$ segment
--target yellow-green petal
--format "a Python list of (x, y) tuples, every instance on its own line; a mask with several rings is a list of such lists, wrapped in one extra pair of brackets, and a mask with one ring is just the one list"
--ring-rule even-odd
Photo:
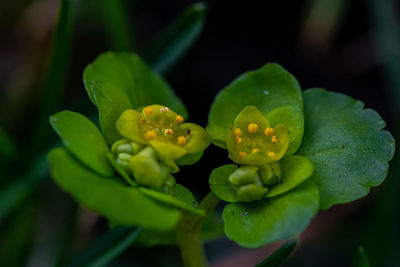
[(138, 111), (131, 109), (127, 109), (129, 110), (124, 111), (118, 120), (117, 119), (116, 125), (118, 132), (124, 137), (130, 139), (139, 143), (146, 144), (146, 142), (141, 135), (141, 132), (139, 126), (140, 121), (141, 117), (140, 113)]
[(206, 133), (205, 129), (198, 125), (193, 123), (182, 123), (179, 127), (180, 130), (184, 133), (186, 133), (186, 138), (188, 139), (186, 145), (183, 147), (186, 149), (186, 153), (191, 154), (197, 153), (202, 151), (206, 149), (210, 144), (211, 142), (211, 138), (207, 132)]

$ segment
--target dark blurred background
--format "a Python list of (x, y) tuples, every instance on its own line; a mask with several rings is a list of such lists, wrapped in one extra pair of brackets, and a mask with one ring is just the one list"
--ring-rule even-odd
[[(69, 109), (89, 115), (95, 114), (95, 110), (86, 95), (82, 81), (82, 73), (86, 65), (94, 60), (101, 52), (109, 50), (128, 51), (144, 54), (160, 33), (194, 1), (160, 1), (150, 0), (122, 1), (128, 40), (116, 41), (112, 12), (107, 0), (72, 1), (72, 46), (64, 48), (71, 53), (64, 59), (66, 67), (58, 69), (61, 74), (57, 87), (45, 86), (51, 57), (60, 1), (54, 0), (15, 0), (0, 2), (0, 139), (3, 145), (0, 168), (0, 263), (4, 266), (52, 266), (70, 258), (107, 230), (107, 222), (87, 210), (79, 207), (49, 179), (44, 156), (50, 147), (57, 146), (57, 139), (47, 123), (47, 115), (62, 109)], [(206, 127), (208, 110), (216, 94), (243, 72), (259, 68), (267, 62), (278, 62), (297, 78), (302, 88), (320, 87), (347, 94), (364, 102), (366, 107), (375, 109), (387, 123), (387, 128), (395, 137), (399, 137), (400, 91), (400, 0), (372, 0), (238, 1), (208, 1), (204, 28), (198, 39), (182, 57), (163, 74), (189, 109), (190, 120)], [(298, 247), (285, 266), (356, 266), (359, 246), (363, 246), (373, 266), (400, 266), (399, 220), (400, 208), (399, 189), (400, 164), (397, 153), (391, 164), (388, 178), (382, 186), (373, 189), (367, 197), (349, 204), (336, 206), (321, 212), (301, 236)], [(254, 266), (280, 245), (274, 244), (255, 250), (242, 249), (226, 238), (207, 244), (207, 254), (212, 266)], [(229, 162), (226, 151), (211, 145), (198, 165), (182, 167), (176, 181), (194, 190), (199, 199), (208, 192), (208, 177), (212, 169)], [(118, 257), (112, 266), (180, 266), (179, 254), (176, 248), (155, 247), (150, 249), (132, 248)], [(55, 92), (59, 87), (61, 101), (53, 101)]]

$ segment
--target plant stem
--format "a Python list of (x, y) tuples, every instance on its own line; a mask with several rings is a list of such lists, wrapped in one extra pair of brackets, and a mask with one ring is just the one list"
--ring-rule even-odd
[(189, 267), (203, 267), (207, 266), (207, 261), (205, 256), (203, 243), (202, 236), (202, 227), (205, 217), (209, 215), (214, 209), (216, 207), (220, 200), (212, 191), (200, 202), (199, 208), (204, 210), (206, 212), (206, 216), (199, 218), (195, 218), (185, 215), (182, 216), (178, 224), (177, 229), (177, 236), (178, 244), (180, 249), (184, 264), (184, 266)]

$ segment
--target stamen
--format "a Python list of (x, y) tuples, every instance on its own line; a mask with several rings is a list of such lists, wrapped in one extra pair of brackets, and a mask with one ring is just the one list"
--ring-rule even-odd
[(235, 142), (239, 144), (242, 143), (242, 138), (240, 137), (235, 137)]
[(258, 129), (258, 125), (255, 123), (251, 123), (248, 125), (248, 129), (249, 133), (256, 133)]
[(260, 151), (259, 150), (258, 148), (253, 148), (251, 152), (253, 154), (254, 154)]
[(272, 158), (276, 157), (276, 153), (272, 152), (268, 152), (268, 156)]
[(179, 136), (177, 142), (179, 143), (177, 144), (184, 145), (186, 143), (187, 139), (183, 136)]
[(181, 115), (177, 115), (176, 117), (176, 121), (179, 123), (182, 123), (183, 121), (183, 117)]
[(153, 108), (149, 107), (146, 107), (143, 111), (146, 116), (151, 116), (153, 112)]
[(277, 143), (278, 141), (277, 137), (275, 136), (274, 135), (271, 139), (272, 144), (273, 143)]
[(145, 118), (141, 118), (140, 121), (143, 125), (146, 121)]
[(240, 137), (242, 133), (242, 132), (240, 128), (235, 128), (237, 129), (234, 129), (233, 133), (235, 137)]
[(246, 157), (247, 155), (247, 153), (243, 151), (239, 153), (239, 157), (242, 158)]
[(165, 135), (172, 135), (173, 134), (173, 130), (171, 129), (166, 129), (164, 132)]
[(273, 128), (267, 127), (264, 132), (264, 134), (267, 136), (271, 136), (269, 137), (273, 136), (274, 132)]
[(170, 109), (167, 107), (162, 107), (161, 106), (160, 111), (164, 113), (168, 111)]
[(148, 131), (146, 133), (146, 138), (149, 139), (154, 139), (155, 135), (156, 135), (154, 131), (152, 130)]

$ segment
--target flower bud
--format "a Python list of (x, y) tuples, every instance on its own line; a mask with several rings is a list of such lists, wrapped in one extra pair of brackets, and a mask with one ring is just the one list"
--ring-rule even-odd
[(281, 181), (281, 171), (280, 167), (278, 163), (274, 163), (270, 164), (267, 164), (259, 166), (259, 168), (258, 172), (260, 176), (260, 178), (262, 182), (265, 186), (269, 187), (273, 186), (277, 184)]
[(229, 177), (229, 181), (232, 185), (236, 195), (237, 200), (245, 202), (249, 202), (262, 199), (266, 192), (267, 192), (268, 188), (263, 186), (260, 177), (258, 173), (258, 167), (252, 166), (242, 166), (233, 172)]

